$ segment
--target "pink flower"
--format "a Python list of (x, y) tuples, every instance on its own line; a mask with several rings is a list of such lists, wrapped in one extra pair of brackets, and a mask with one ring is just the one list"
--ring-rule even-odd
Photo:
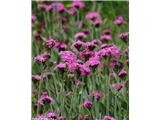
[(65, 63), (58, 63), (60, 64), (56, 65), (56, 68), (61, 69), (59, 70), (64, 70), (66, 66)]
[(120, 77), (123, 77), (127, 75), (127, 71), (123, 69), (118, 73), (119, 78)]
[(79, 54), (79, 57), (82, 58), (88, 59), (89, 58), (94, 55), (94, 52), (88, 49), (83, 51), (82, 50)]
[(101, 25), (99, 24), (102, 24), (102, 21), (100, 20), (95, 20), (97, 21), (93, 22), (93, 26), (97, 28)]
[(32, 80), (35, 82), (40, 81), (44, 78), (40, 75), (32, 75)]
[(120, 51), (118, 47), (117, 46), (113, 44), (114, 45), (112, 45), (109, 47), (112, 57), (116, 58), (120, 57)]
[(122, 87), (123, 89), (123, 84), (119, 83), (115, 83), (117, 84), (113, 84), (112, 87), (113, 89), (120, 90)]
[(63, 4), (59, 2), (55, 2), (53, 3), (52, 4), (53, 8), (56, 8), (59, 13), (61, 13), (65, 11), (66, 11), (66, 10)]
[(48, 96), (47, 92), (43, 92), (42, 95), (41, 95), (39, 100), (38, 101), (39, 104), (42, 105), (47, 104), (51, 104), (55, 102), (54, 99), (49, 96)]
[(51, 119), (49, 118), (53, 119), (56, 119), (57, 117), (56, 113), (53, 111), (49, 111), (47, 114), (47, 118)]
[(121, 40), (126, 41), (129, 37), (129, 32), (124, 32), (119, 35), (119, 36)]
[(112, 34), (111, 33), (111, 31), (107, 29), (104, 29), (103, 32), (103, 34), (108, 35)]
[(97, 19), (95, 20), (100, 19), (101, 19), (101, 17), (99, 13), (94, 11), (87, 13), (86, 17), (85, 15), (86, 19), (93, 20)]
[(70, 63), (74, 61), (74, 63), (77, 59), (77, 57), (73, 52), (69, 51), (61, 51), (60, 54), (61, 60), (62, 62), (66, 62)]
[(49, 49), (50, 48), (54, 47), (55, 43), (56, 42), (52, 39), (48, 39), (50, 40), (47, 40), (46, 45)]
[(84, 75), (88, 75), (86, 76), (91, 75), (91, 70), (89, 68), (89, 66), (88, 68), (85, 64), (83, 65), (79, 65), (81, 74)]
[(62, 117), (58, 117), (58, 120), (66, 120), (66, 117), (60, 116)]
[(96, 46), (93, 41), (91, 42), (86, 42), (85, 44), (88, 48), (88, 49), (92, 51), (93, 50), (97, 47)]
[(51, 3), (50, 5), (46, 5), (45, 8), (46, 11), (52, 11), (53, 7), (53, 5)]
[(121, 25), (125, 23), (126, 23), (126, 22), (123, 17), (124, 16), (117, 16), (116, 21), (115, 19), (114, 24)]
[(38, 17), (34, 14), (32, 14), (32, 22), (35, 22), (37, 18)]
[(82, 32), (87, 35), (90, 33), (89, 29), (83, 29)]
[(68, 13), (71, 15), (75, 15), (73, 14), (79, 13), (76, 9), (71, 7), (68, 11)]
[(82, 8), (86, 7), (85, 6), (85, 4), (79, 0), (75, 0), (77, 1), (73, 1), (71, 5), (71, 7)]
[(73, 51), (74, 49), (75, 48), (79, 51), (81, 47), (85, 46), (85, 43), (81, 41), (77, 40), (79, 41), (74, 42), (71, 47)]
[(103, 120), (116, 120), (114, 117), (108, 116), (104, 116)]
[(94, 67), (95, 67), (99, 65), (100, 63), (100, 59), (98, 55), (96, 55), (90, 58), (89, 59), (85, 64), (87, 65), (85, 66)]
[(86, 36), (83, 32), (82, 32), (77, 33), (74, 37), (75, 40), (81, 39), (80, 40), (87, 37)]
[(91, 93), (91, 97), (92, 96), (94, 97), (98, 100), (104, 96), (104, 93), (100, 92), (101, 91), (98, 91)]
[(45, 62), (45, 58), (41, 55), (39, 55), (35, 57), (35, 60), (39, 62)]
[(82, 106), (83, 106), (89, 109), (93, 106), (93, 103), (91, 101), (87, 100), (83, 102)]
[(45, 120), (46, 119), (45, 116), (41, 115), (38, 115), (36, 118), (36, 120)]
[(106, 57), (110, 55), (110, 50), (108, 48), (104, 48), (99, 51), (98, 52), (99, 56), (102, 57)]
[(108, 35), (102, 35), (101, 38), (101, 40), (111, 41), (112, 39), (112, 37)]

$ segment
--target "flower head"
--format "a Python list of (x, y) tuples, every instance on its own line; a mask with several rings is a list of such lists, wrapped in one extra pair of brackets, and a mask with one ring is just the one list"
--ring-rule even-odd
[(53, 2), (52, 4), (53, 8), (56, 8), (59, 13), (61, 13), (67, 10), (65, 9), (64, 5), (60, 2)]
[(66, 117), (60, 116), (62, 117), (58, 117), (58, 120), (66, 120)]
[(91, 101), (87, 100), (85, 101), (84, 101), (82, 105), (87, 108), (90, 109), (92, 107), (93, 103)]
[(119, 35), (119, 36), (121, 40), (126, 41), (129, 37), (129, 32), (124, 32)]
[(103, 32), (103, 34), (108, 35), (112, 34), (111, 33), (111, 31), (107, 29), (104, 29)]
[(77, 1), (73, 1), (71, 5), (71, 7), (80, 8), (84, 8), (85, 6), (84, 2), (83, 2), (79, 0), (75, 0)]
[(108, 116), (104, 116), (103, 120), (116, 120), (114, 117)]
[(56, 119), (57, 117), (56, 113), (53, 111), (49, 111), (46, 116), (48, 117), (46, 118), (52, 119)]
[(119, 78), (120, 77), (123, 77), (127, 75), (127, 71), (123, 69), (118, 73)]
[(40, 105), (49, 104), (51, 104), (55, 102), (54, 99), (49, 96), (48, 96), (47, 92), (43, 92), (41, 96), (40, 97), (40, 98), (38, 102)]
[(80, 33), (77, 33), (74, 37), (75, 40), (79, 40), (80, 38), (80, 40), (87, 37), (86, 36), (83, 32), (78, 32)]
[(54, 47), (55, 43), (56, 42), (52, 39), (50, 39), (46, 41), (46, 45), (49, 49), (50, 48)]
[(38, 17), (34, 14), (32, 14), (32, 22), (35, 22), (37, 18)]
[(99, 13), (94, 11), (87, 13), (86, 18), (87, 19), (92, 20), (96, 20), (101, 19), (101, 17)]
[(127, 22), (125, 21), (123, 16), (117, 16), (116, 21), (115, 19), (114, 24), (121, 25)]
[(44, 115), (38, 115), (36, 118), (36, 120), (45, 120), (46, 119)]
[(101, 40), (111, 41), (112, 39), (112, 37), (108, 35), (102, 35), (101, 38)]
[(99, 91), (94, 91), (96, 92), (91, 93), (91, 97), (92, 96), (94, 97), (98, 100), (104, 96), (104, 93), (103, 93)]
[(44, 78), (40, 75), (32, 75), (32, 80), (35, 82), (40, 81)]
[(122, 87), (123, 89), (123, 84), (119, 83), (115, 83), (117, 84), (113, 84), (112, 87), (113, 89), (120, 90)]

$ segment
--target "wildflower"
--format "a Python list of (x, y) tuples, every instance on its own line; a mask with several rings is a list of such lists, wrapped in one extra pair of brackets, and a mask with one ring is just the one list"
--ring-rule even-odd
[(35, 57), (35, 60), (39, 62), (45, 62), (45, 58), (41, 55), (39, 55)]
[(117, 16), (115, 22), (114, 20), (114, 24), (121, 25), (125, 23), (126, 23), (126, 22), (123, 17), (124, 16)]
[(98, 100), (104, 96), (104, 93), (100, 92), (101, 91), (98, 91), (91, 93), (91, 97), (92, 96), (94, 97)]
[(108, 116), (104, 116), (103, 120), (116, 120), (114, 117)]
[(94, 52), (88, 49), (83, 51), (82, 50), (79, 54), (79, 57), (82, 58), (88, 59), (89, 58), (94, 55)]
[(35, 83), (36, 82), (40, 81), (44, 78), (40, 75), (32, 75), (32, 79)]
[(88, 35), (90, 33), (89, 29), (83, 29), (82, 32), (86, 35)]
[(58, 51), (64, 51), (67, 47), (68, 46), (64, 43), (61, 43), (58, 47)]
[(78, 67), (77, 64), (79, 64), (75, 61), (71, 61), (73, 62), (67, 62), (67, 65), (69, 72), (73, 72), (72, 73), (76, 71)]
[(52, 39), (48, 39), (50, 40), (47, 40), (46, 45), (49, 49), (50, 48), (54, 47), (55, 43), (56, 42)]
[(71, 5), (71, 7), (80, 8), (84, 8), (85, 6), (85, 4), (79, 0), (75, 0), (77, 1), (73, 1)]
[(120, 52), (119, 48), (115, 45), (114, 44), (109, 47), (112, 57), (118, 58), (120, 56)]
[(80, 33), (77, 33), (74, 37), (75, 40), (79, 40), (80, 38), (80, 40), (87, 37), (86, 36), (83, 32), (78, 32)]
[(37, 18), (38, 17), (34, 14), (32, 14), (32, 22), (35, 22)]
[(38, 102), (40, 105), (49, 104), (51, 104), (55, 102), (54, 99), (49, 96), (48, 96), (47, 92), (43, 92), (41, 96), (40, 97), (40, 98)]
[(116, 59), (113, 59), (110, 63), (109, 65), (111, 69), (114, 69), (115, 67), (116, 64), (117, 66), (118, 62)]
[(103, 34), (108, 35), (112, 34), (111, 33), (111, 31), (107, 29), (104, 29), (103, 32)]
[(77, 57), (73, 52), (69, 51), (61, 51), (60, 54), (61, 60), (62, 62), (66, 62), (70, 63), (77, 60)]
[(86, 17), (85, 15), (86, 19), (93, 20), (97, 20), (101, 19), (101, 17), (99, 13), (94, 11), (87, 13)]
[(93, 22), (93, 26), (97, 28), (101, 25), (99, 24), (102, 24), (102, 21), (100, 20), (95, 20), (97, 21)]
[(96, 45), (92, 42), (86, 42), (85, 44), (88, 48), (88, 49), (92, 51), (93, 50), (95, 49)]
[(100, 59), (98, 55), (94, 55), (96, 56), (91, 57), (85, 64), (90, 67), (95, 67), (99, 65), (100, 63)]
[(38, 115), (36, 118), (36, 120), (45, 120), (46, 119), (45, 116), (41, 115)]
[(123, 69), (118, 73), (119, 78), (120, 77), (123, 77), (127, 75), (127, 71)]
[(85, 46), (85, 43), (81, 41), (77, 40), (79, 41), (74, 42), (71, 47), (73, 50), (75, 48), (79, 51), (81, 47)]
[(115, 83), (117, 84), (113, 84), (112, 87), (113, 89), (120, 90), (122, 87), (123, 89), (123, 84), (119, 83)]
[(129, 32), (125, 32), (121, 33), (119, 37), (120, 37), (121, 40), (126, 41), (129, 37)]
[(47, 114), (47, 118), (50, 119), (56, 119), (57, 117), (56, 113), (53, 111), (49, 111)]
[(91, 101), (87, 100), (85, 101), (84, 101), (82, 105), (87, 108), (90, 109), (92, 107), (93, 103)]
[(46, 11), (52, 11), (53, 7), (53, 5), (51, 3), (50, 5), (46, 5), (45, 8)]
[(60, 70), (64, 70), (66, 66), (65, 63), (58, 63), (60, 64), (56, 65), (56, 69), (57, 68)]
[(79, 13), (75, 8), (71, 7), (68, 11), (68, 13), (71, 15), (75, 15), (73, 14)]
[(66, 120), (66, 117), (60, 116), (62, 117), (58, 117), (58, 120)]
[(101, 40), (111, 41), (112, 39), (112, 37), (108, 35), (102, 35), (101, 38)]
[(66, 10), (63, 4), (59, 2), (53, 2), (52, 4), (53, 8), (57, 8), (55, 9), (60, 13), (67, 11)]
[(89, 68), (89, 66), (88, 68), (85, 64), (83, 65), (79, 65), (81, 74), (84, 75), (88, 75), (86, 76), (91, 75), (91, 70)]
[(100, 57), (106, 57), (110, 55), (110, 50), (108, 48), (104, 48), (100, 50), (99, 49), (98, 53)]

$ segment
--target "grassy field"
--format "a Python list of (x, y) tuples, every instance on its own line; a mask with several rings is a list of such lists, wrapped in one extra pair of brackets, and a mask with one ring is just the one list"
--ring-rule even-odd
[(115, 1), (91, 2), (92, 1), (80, 2), (63, 1), (61, 2), (40, 2), (32, 1), (32, 118), (37, 118), (37, 120), (42, 120), (46, 118), (50, 119), (61, 120), (129, 120), (129, 87), (128, 89), (129, 78), (128, 74), (129, 70), (129, 57), (128, 53), (129, 41), (129, 2)]

